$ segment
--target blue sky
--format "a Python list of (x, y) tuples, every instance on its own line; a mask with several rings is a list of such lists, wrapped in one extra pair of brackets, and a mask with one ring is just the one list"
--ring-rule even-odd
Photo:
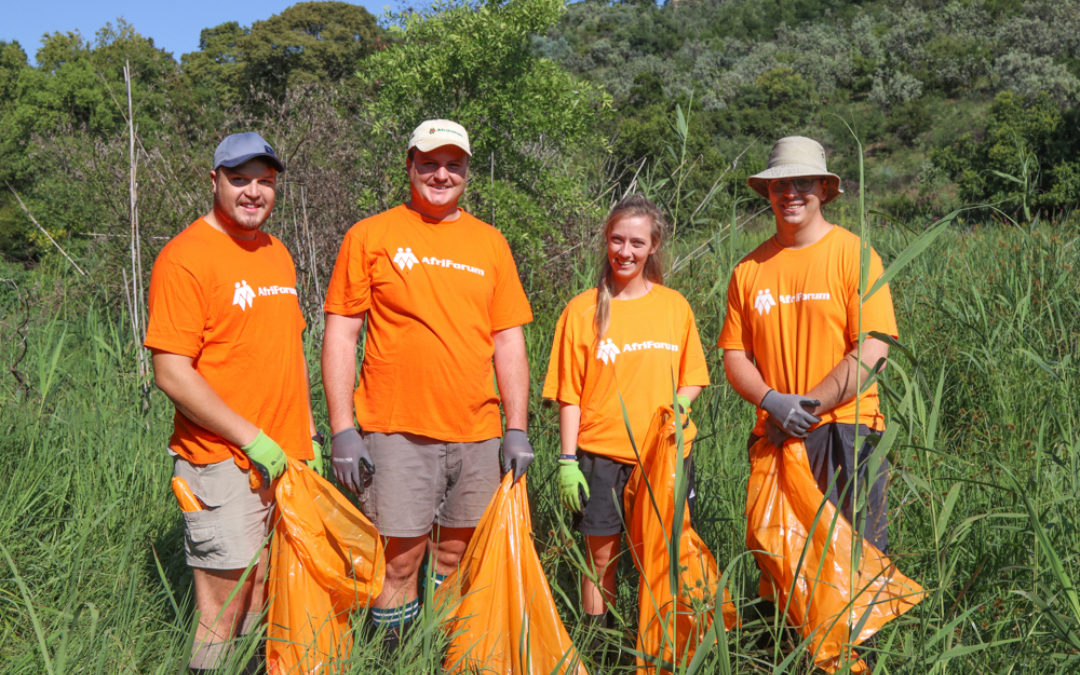
[[(35, 63), (34, 55), (40, 46), (42, 35), (57, 32), (79, 31), (84, 39), (92, 41), (99, 28), (122, 17), (142, 35), (153, 39), (156, 46), (172, 53), (177, 61), (182, 54), (197, 50), (200, 30), (234, 20), (245, 27), (279, 13), (297, 1), (269, 0), (241, 3), (218, 0), (0, 0), (0, 41), (18, 41), (26, 52), (31, 63)], [(364, 0), (357, 2), (377, 17), (389, 10), (400, 11), (405, 4), (400, 0)]]

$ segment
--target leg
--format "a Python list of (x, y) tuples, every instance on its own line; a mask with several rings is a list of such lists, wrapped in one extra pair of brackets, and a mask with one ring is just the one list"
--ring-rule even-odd
[(374, 607), (381, 609), (397, 608), (417, 599), (417, 576), (427, 545), (428, 537), (424, 535), (416, 537), (386, 537), (385, 545), (386, 572), (382, 590), (374, 603)]
[(223, 664), (230, 641), (239, 627), (239, 621), (244, 617), (251, 602), (255, 569), (237, 590), (244, 569), (220, 570), (193, 568), (196, 608), (198, 612), (198, 621), (189, 667), (196, 670), (208, 670), (216, 668)]
[(615, 601), (616, 581), (615, 574), (617, 566), (616, 559), (620, 551), (621, 534), (600, 536), (585, 535), (585, 541), (589, 554), (590, 572), (582, 575), (582, 601), (584, 612), (588, 615), (602, 615), (606, 613), (607, 607), (613, 605)]
[(432, 544), (431, 549), (435, 564), (435, 573), (443, 578), (456, 570), (465, 552), (475, 528), (467, 527), (449, 527), (436, 525), (432, 533)]

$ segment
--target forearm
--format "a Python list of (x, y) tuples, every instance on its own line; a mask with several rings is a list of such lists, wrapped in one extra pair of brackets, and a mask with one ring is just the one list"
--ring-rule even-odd
[[(867, 338), (862, 344), (862, 367), (859, 364), (857, 348), (848, 352), (826, 376), (806, 393), (806, 397), (820, 401), (820, 405), (813, 411), (819, 415), (853, 399), (871, 376), (883, 370), (888, 353), (888, 344), (874, 338)], [(875, 369), (880, 362), (880, 367)]]
[(190, 357), (162, 352), (155, 352), (152, 358), (156, 385), (172, 400), (178, 411), (191, 421), (239, 447), (250, 444), (259, 433), (259, 428), (230, 408), (205, 379), (193, 367), (193, 361)]
[(763, 378), (754, 361), (749, 351), (728, 349), (724, 351), (723, 362), (726, 376), (733, 389), (745, 400), (756, 406), (760, 405), (761, 401), (770, 388)]
[(494, 334), (494, 352), (493, 361), (497, 383), (506, 421), (506, 428), (527, 430), (528, 414), (529, 373), (523, 329), (519, 326), (500, 331)]
[(356, 377), (356, 347), (359, 335), (359, 329), (355, 324), (358, 319), (360, 328), (363, 324), (363, 314), (358, 318), (327, 314), (323, 348), (321, 354), (321, 365), (323, 386), (327, 404), (330, 429), (333, 434), (354, 426), (353, 394)]
[(580, 425), (581, 413), (580, 406), (571, 404), (560, 403), (559, 418), (560, 431), (561, 453), (565, 455), (572, 455), (576, 454), (577, 448), (577, 442)]
[(676, 392), (676, 396), (685, 396), (691, 403), (699, 396), (703, 389), (703, 386), (693, 385), (679, 387)]

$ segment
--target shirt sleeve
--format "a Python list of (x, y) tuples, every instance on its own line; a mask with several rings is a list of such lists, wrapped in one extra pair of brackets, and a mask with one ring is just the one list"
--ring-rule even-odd
[(521, 325), (531, 322), (533, 318), (531, 308), (520, 281), (517, 269), (508, 244), (503, 236), (495, 230), (496, 279), (490, 310), (492, 331), (496, 331)]
[(362, 313), (371, 307), (371, 272), (365, 244), (366, 240), (364, 228), (361, 223), (357, 223), (347, 233), (341, 245), (328, 288), (323, 310), (328, 313), (350, 316)]
[(680, 363), (679, 386), (706, 386), (710, 383), (707, 364), (693, 312), (687, 302), (685, 310), (686, 317), (683, 343), (681, 347), (682, 358)]
[(190, 269), (168, 258), (168, 252), (153, 267), (148, 296), (149, 318), (144, 346), (148, 348), (195, 358), (202, 350), (208, 312), (207, 298), (202, 285)]
[(740, 267), (736, 267), (731, 276), (727, 293), (727, 305), (726, 314), (717, 346), (722, 349), (734, 349), (752, 351), (752, 336), (743, 321), (742, 301), (743, 295), (738, 275)]
[(543, 398), (549, 399), (572, 405), (580, 405), (584, 382), (584, 362), (579, 353), (581, 349), (575, 323), (570, 317), (572, 302), (564, 310), (557, 323), (542, 394)]
[[(861, 316), (861, 332), (877, 332), (899, 338), (889, 286), (885, 284), (862, 303)], [(849, 338), (854, 345), (859, 339), (859, 305), (858, 284), (859, 274), (857, 257), (854, 268), (854, 292), (847, 308), (848, 314)], [(868, 277), (868, 289), (883, 275), (883, 265), (879, 255), (871, 249), (870, 267)]]

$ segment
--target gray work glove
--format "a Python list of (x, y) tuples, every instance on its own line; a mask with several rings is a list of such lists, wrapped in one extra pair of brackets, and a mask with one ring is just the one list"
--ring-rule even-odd
[(761, 400), (760, 407), (767, 411), (776, 424), (790, 436), (804, 437), (811, 426), (820, 422), (820, 418), (811, 413), (810, 409), (815, 408), (820, 405), (820, 401), (798, 394), (782, 394), (771, 388)]
[(332, 435), (331, 446), (333, 472), (339, 483), (355, 494), (359, 495), (362, 489), (370, 485), (372, 475), (375, 473), (375, 467), (369, 452), (362, 437), (357, 429), (351, 427)]
[(513, 481), (517, 480), (524, 474), (534, 458), (534, 453), (525, 431), (518, 429), (507, 429), (503, 437), (500, 451), (502, 456), (502, 468), (504, 473), (513, 470)]

